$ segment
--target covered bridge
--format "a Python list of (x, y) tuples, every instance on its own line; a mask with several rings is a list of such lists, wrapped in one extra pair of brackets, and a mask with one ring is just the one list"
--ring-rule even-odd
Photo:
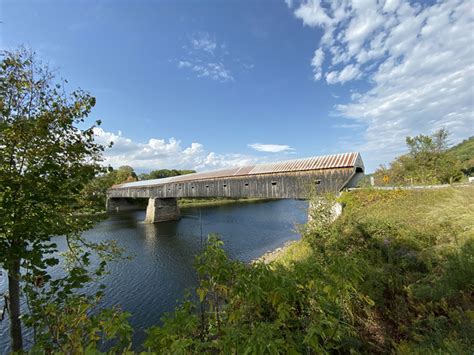
[(220, 197), (235, 198), (295, 199), (306, 199), (312, 193), (338, 192), (345, 188), (353, 187), (364, 174), (364, 167), (360, 153), (348, 153), (315, 157), (271, 163), (254, 165), (208, 172), (196, 173), (167, 178), (132, 182), (114, 186), (107, 191), (107, 210), (121, 210), (135, 208), (131, 199), (149, 199), (146, 221), (152, 223), (180, 218), (176, 199), (181, 197), (190, 198)]

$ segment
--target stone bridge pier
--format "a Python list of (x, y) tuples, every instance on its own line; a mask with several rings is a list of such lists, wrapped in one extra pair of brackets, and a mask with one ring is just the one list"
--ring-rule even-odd
[(155, 223), (162, 222), (166, 221), (179, 220), (181, 216), (179, 207), (177, 202), (177, 198), (149, 198), (146, 214), (145, 223)]
[[(146, 211), (145, 223), (155, 223), (175, 220), (179, 220), (181, 216), (177, 201), (177, 198), (153, 198), (148, 198), (148, 203)], [(106, 205), (107, 211), (111, 212), (115, 212), (135, 210), (139, 210), (144, 208), (144, 204), (139, 202), (145, 199), (127, 198), (107, 198)]]

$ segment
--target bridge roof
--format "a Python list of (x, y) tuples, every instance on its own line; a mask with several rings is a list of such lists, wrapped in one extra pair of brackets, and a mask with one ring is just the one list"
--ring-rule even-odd
[(338, 154), (322, 156), (318, 156), (300, 159), (277, 162), (253, 165), (214, 171), (189, 174), (166, 178), (138, 181), (113, 186), (113, 188), (124, 188), (152, 186), (171, 183), (219, 178), (248, 176), (264, 174), (293, 172), (315, 170), (353, 167), (358, 166), (362, 168), (364, 167), (359, 153), (355, 152)]

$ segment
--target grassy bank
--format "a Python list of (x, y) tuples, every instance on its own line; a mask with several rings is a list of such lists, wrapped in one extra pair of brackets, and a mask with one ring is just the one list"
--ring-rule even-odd
[(353, 325), (359, 340), (372, 351), (383, 352), (391, 350), (400, 353), (469, 353), (473, 346), (474, 294), (474, 186), (418, 191), (397, 190), (393, 191), (363, 190), (346, 193), (340, 200), (345, 207), (343, 215), (331, 226), (318, 231), (308, 229), (304, 238), (282, 251), (274, 260), (274, 266), (294, 267), (309, 262), (323, 263), (326, 257), (347, 258), (346, 266), (352, 263), (360, 272), (356, 290), (370, 300), (370, 307), (359, 305)]
[(360, 190), (345, 194), (340, 201), (346, 206), (343, 215), (333, 223), (317, 223), (307, 227), (300, 242), (293, 243), (270, 264), (260, 263), (250, 266), (227, 258), (218, 239), (212, 238), (205, 252), (195, 264), (201, 281), (197, 290), (198, 303), (190, 299), (164, 320), (163, 326), (150, 329), (146, 345), (149, 349), (161, 353), (173, 352), (238, 353), (428, 353), (469, 353), (473, 347), (474, 241), (474, 187), (437, 190), (403, 191)]

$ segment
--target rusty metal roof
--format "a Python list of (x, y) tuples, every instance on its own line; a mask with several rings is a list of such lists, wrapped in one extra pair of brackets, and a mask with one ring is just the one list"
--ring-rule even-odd
[(170, 183), (177, 183), (189, 181), (210, 179), (243, 176), (249, 176), (261, 174), (281, 173), (314, 170), (318, 170), (340, 168), (360, 166), (363, 170), (364, 167), (359, 153), (355, 152), (314, 157), (278, 162), (261, 164), (234, 168), (207, 172), (189, 174), (166, 178), (140, 181), (121, 184), (112, 188), (119, 188), (142, 187), (160, 185)]

